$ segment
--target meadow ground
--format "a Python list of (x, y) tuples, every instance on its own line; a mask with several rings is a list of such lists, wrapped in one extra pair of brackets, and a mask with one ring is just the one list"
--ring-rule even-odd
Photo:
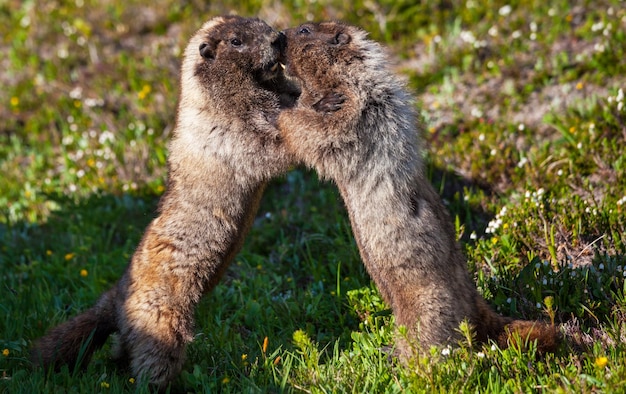
[(110, 361), (108, 343), (83, 372), (50, 374), (32, 370), (27, 356), (30, 344), (52, 326), (85, 309), (120, 277), (164, 189), (167, 140), (173, 127), (181, 50), (194, 30), (212, 16), (232, 12), (260, 17), (279, 29), (310, 20), (342, 19), (361, 26), (386, 46), (418, 100), (424, 120), (429, 173), (452, 214), (478, 289), (500, 313), (555, 322), (567, 337), (559, 352), (538, 358), (531, 350), (471, 346), (471, 334), (456, 347), (417, 351), (413, 365), (407, 369), (390, 360), (384, 349), (393, 342), (392, 317), (360, 262), (347, 217), (335, 187), (305, 169), (296, 169), (271, 184), (244, 248), (216, 290), (205, 298), (197, 312), (196, 336), (174, 390), (180, 392), (578, 392), (622, 392), (626, 384), (626, 108), (626, 3), (622, 1), (395, 1), (285, 1), (252, 0), (241, 2), (80, 0), (64, 1), (4, 0), (0, 2), (0, 208), (0, 392), (118, 392), (146, 390)]

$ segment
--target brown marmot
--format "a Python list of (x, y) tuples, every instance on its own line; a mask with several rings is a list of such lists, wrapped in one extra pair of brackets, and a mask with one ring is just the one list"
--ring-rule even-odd
[[(293, 158), (285, 151), (275, 123), (281, 107), (278, 92), (267, 90), (285, 87), (278, 61), (285, 37), (260, 20), (231, 16), (212, 18), (192, 37), (185, 51), (180, 80), (181, 86), (176, 125), (169, 149), (167, 190), (161, 199), (157, 217), (150, 223), (124, 275), (114, 287), (102, 295), (92, 308), (51, 330), (34, 345), (33, 362), (48, 367), (84, 365), (112, 332), (119, 332), (121, 353), (129, 359), (133, 375), (164, 389), (180, 370), (186, 344), (192, 340), (194, 309), (202, 295), (214, 287), (241, 246), (254, 218), (266, 181), (288, 170)], [(290, 90), (285, 88), (283, 97), (289, 97)], [(85, 353), (78, 359), (83, 345)]]
[(523, 340), (536, 340), (539, 351), (550, 351), (556, 348), (560, 336), (554, 327), (543, 323), (515, 320), (497, 315), (479, 294), (467, 271), (465, 258), (456, 240), (452, 222), (439, 196), (426, 178), (422, 158), (420, 134), (422, 127), (417, 118), (413, 99), (387, 65), (386, 55), (380, 45), (366, 38), (366, 33), (358, 28), (338, 22), (306, 24), (286, 31), (287, 39), (286, 59), (288, 75), (301, 84), (302, 93), (295, 107), (284, 110), (279, 117), (279, 126), (287, 147), (298, 160), (315, 169), (323, 177), (332, 179), (337, 184), (347, 209), (363, 262), (387, 303), (391, 306), (397, 325), (407, 326), (408, 338), (397, 337), (397, 350), (404, 359), (411, 356), (413, 343), (423, 347), (454, 342), (460, 336), (459, 325), (465, 318), (470, 322), (479, 341), (494, 340), (503, 348), (514, 338), (509, 331), (516, 331)]

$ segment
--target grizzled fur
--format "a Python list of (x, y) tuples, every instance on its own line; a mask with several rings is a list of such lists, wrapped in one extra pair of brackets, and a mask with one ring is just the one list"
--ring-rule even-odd
[(513, 337), (509, 331), (518, 332), (522, 340), (537, 339), (539, 351), (554, 350), (558, 341), (558, 334), (554, 327), (539, 323), (512, 320), (494, 313), (477, 291), (468, 273), (464, 256), (455, 238), (455, 231), (446, 209), (424, 173), (419, 133), (422, 127), (417, 118), (413, 99), (387, 66), (386, 55), (378, 44), (366, 38), (366, 33), (354, 27), (337, 22), (307, 24), (287, 30), (286, 73), (301, 85), (302, 92), (296, 106), (281, 112), (279, 126), (287, 147), (300, 161), (317, 170), (320, 175), (335, 181), (345, 202), (363, 262), (387, 303), (391, 305), (397, 325), (408, 327), (409, 338), (398, 338), (398, 351), (405, 358), (410, 356), (412, 344), (424, 346), (454, 342), (459, 336), (458, 326), (465, 318), (472, 324), (480, 341), (492, 339), (505, 348)]
[[(283, 147), (275, 122), (281, 107), (278, 94), (265, 87), (280, 88), (284, 83), (277, 63), (285, 38), (260, 20), (227, 16), (211, 19), (192, 37), (184, 53), (177, 121), (169, 151), (167, 190), (160, 201), (159, 214), (149, 225), (124, 275), (112, 289), (102, 295), (94, 307), (51, 330), (34, 345), (33, 361), (50, 369), (66, 363), (70, 368), (87, 363), (93, 351), (102, 345), (111, 333), (119, 331), (121, 354), (128, 358), (134, 375), (164, 389), (181, 369), (186, 344), (192, 340), (194, 309), (202, 295), (214, 287), (241, 246), (255, 215), (264, 186), (269, 179), (287, 170), (293, 161)], [(84, 343), (85, 351), (81, 361), (78, 356)]]

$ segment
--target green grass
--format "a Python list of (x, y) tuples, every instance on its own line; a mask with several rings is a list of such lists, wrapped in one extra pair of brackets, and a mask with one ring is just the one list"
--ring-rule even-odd
[(318, 181), (313, 171), (295, 170), (272, 183), (244, 248), (217, 289), (204, 298), (197, 312), (196, 336), (174, 390), (182, 392), (534, 392), (621, 392), (626, 382), (626, 110), (622, 91), (626, 90), (626, 10), (623, 1), (466, 1), (462, 2), (358, 1), (347, 7), (340, 1), (246, 2), (135, 2), (82, 0), (46, 2), (7, 0), (0, 2), (0, 192), (0, 392), (109, 392), (142, 391), (109, 358), (110, 343), (97, 353), (85, 372), (48, 374), (31, 369), (27, 349), (45, 330), (85, 309), (120, 277), (154, 211), (165, 182), (166, 144), (174, 124), (180, 53), (189, 36), (209, 17), (228, 12), (259, 16), (280, 29), (308, 20), (343, 19), (369, 30), (371, 37), (384, 43), (418, 99), (425, 120), (429, 174), (449, 207), (479, 290), (499, 312), (512, 316), (555, 321), (566, 336), (566, 344), (556, 354), (539, 357), (531, 350), (470, 347), (471, 334), (456, 347), (421, 350), (410, 367), (402, 367), (388, 357), (388, 346), (393, 344), (392, 316), (362, 266), (341, 201), (333, 185)]

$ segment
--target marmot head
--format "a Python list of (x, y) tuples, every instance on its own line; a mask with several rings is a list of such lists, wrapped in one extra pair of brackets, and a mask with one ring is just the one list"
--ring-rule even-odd
[(248, 72), (256, 73), (256, 77), (263, 79), (273, 78), (278, 70), (278, 60), (285, 43), (284, 34), (273, 29), (260, 19), (235, 16), (222, 16), (214, 19), (206, 23), (195, 36), (190, 45), (191, 50), (200, 42), (197, 48), (199, 56), (195, 72), (201, 73), (205, 69), (215, 66), (220, 67), (220, 61), (228, 62)]
[(380, 50), (379, 46), (366, 38), (367, 33), (357, 27), (338, 22), (324, 22), (320, 23), (307, 23), (295, 28), (284, 30), (287, 40), (284, 59), (280, 59), (285, 62), (288, 76), (297, 78), (302, 81), (327, 81), (331, 78), (339, 80), (342, 74), (349, 74), (359, 69), (358, 65), (364, 63), (371, 55), (378, 57)]
[(285, 38), (283, 34), (273, 29), (261, 20), (254, 18), (245, 18), (237, 16), (221, 16), (209, 20), (193, 36), (186, 48), (182, 67), (181, 84), (182, 97), (202, 101), (203, 97), (219, 97), (243, 90), (250, 90), (262, 83), (277, 77), (282, 71), (278, 61), (285, 44)]

